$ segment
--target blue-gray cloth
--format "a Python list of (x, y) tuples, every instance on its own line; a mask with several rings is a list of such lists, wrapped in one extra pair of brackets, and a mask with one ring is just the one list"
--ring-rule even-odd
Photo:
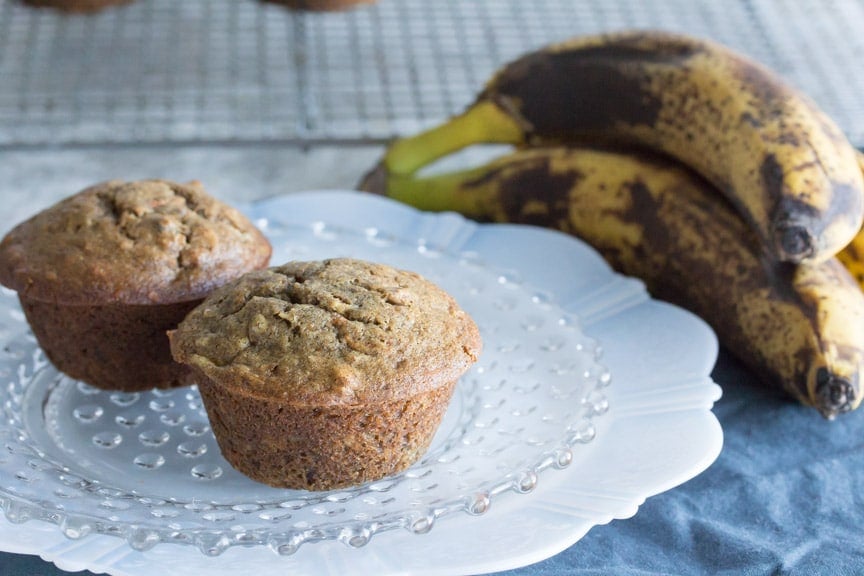
[[(703, 474), (677, 488), (648, 499), (633, 518), (595, 527), (580, 541), (562, 553), (538, 564), (498, 574), (506, 576), (618, 575), (627, 576), (708, 574), (751, 575), (864, 575), (864, 409), (827, 422), (812, 409), (805, 408), (755, 383), (753, 376), (723, 352), (713, 375), (725, 393), (714, 409), (724, 429), (724, 447), (717, 461)], [(57, 576), (65, 573), (35, 557), (0, 554), (0, 576)]]

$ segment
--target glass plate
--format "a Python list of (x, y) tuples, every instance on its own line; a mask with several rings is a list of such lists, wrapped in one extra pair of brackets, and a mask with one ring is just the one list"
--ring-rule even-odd
[(291, 554), (306, 542), (336, 539), (358, 548), (380, 531), (403, 527), (415, 533), (427, 533), (441, 518), (455, 512), (481, 515), (502, 492), (531, 493), (546, 470), (566, 468), (573, 460), (573, 449), (595, 438), (594, 418), (608, 409), (602, 389), (611, 376), (597, 361), (597, 345), (582, 334), (574, 317), (561, 309), (552, 297), (509, 273), (488, 268), (472, 251), (458, 250), (434, 237), (443, 229), (451, 236), (470, 235), (474, 227), (463, 219), (433, 218), (420, 238), (405, 238), (359, 224), (353, 226), (318, 219), (297, 224), (275, 217), (257, 221), (274, 245), (273, 263), (340, 256), (353, 256), (415, 270), (446, 289), (477, 322), (486, 345), (479, 360), (461, 380), (438, 434), (424, 457), (404, 473), (362, 486), (326, 493), (275, 489), (252, 481), (231, 468), (219, 452), (196, 387), (135, 393), (104, 391), (63, 376), (46, 361), (22, 320), (15, 296), (7, 290), (0, 299), (0, 315), (6, 316), (1, 371), (11, 377), (4, 393), (6, 425), (1, 431), (8, 452), (0, 472), (0, 499), (12, 520), (32, 518), (54, 522), (71, 538), (94, 532), (124, 537), (134, 549), (145, 550), (161, 542), (192, 544), (208, 555), (216, 555), (233, 545), (267, 545), (280, 554)]
[[(402, 475), (352, 490), (317, 494), (270, 489), (244, 479), (220, 459), (194, 389), (134, 395), (111, 394), (62, 378), (50, 367), (24, 329), (23, 319), (9, 293), (2, 295), (3, 382), (4, 423), (0, 426), (2, 501), (8, 522), (0, 522), (0, 548), (39, 555), (68, 570), (90, 569), (120, 575), (234, 573), (282, 574), (286, 571), (351, 574), (455, 574), (502, 570), (541, 560), (577, 541), (591, 526), (634, 514), (644, 499), (695, 476), (717, 458), (723, 435), (710, 409), (720, 392), (708, 375), (717, 356), (716, 338), (703, 322), (683, 310), (649, 299), (640, 282), (614, 274), (595, 252), (582, 243), (558, 233), (522, 226), (475, 225), (451, 214), (424, 214), (382, 198), (352, 192), (322, 191), (287, 196), (248, 207), (275, 243), (275, 260), (350, 255), (383, 261), (422, 272), (447, 287), (478, 320), (487, 346), (479, 363), (463, 380), (431, 449), (421, 462)], [(163, 541), (195, 546), (166, 546)]]

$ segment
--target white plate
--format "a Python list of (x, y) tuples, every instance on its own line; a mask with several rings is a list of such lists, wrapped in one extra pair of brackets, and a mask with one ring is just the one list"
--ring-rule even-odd
[(428, 456), (404, 475), (383, 484), (324, 496), (269, 489), (246, 480), (224, 464), (211, 442), (194, 390), (129, 398), (96, 391), (58, 377), (20, 337), (10, 343), (17, 367), (6, 366), (6, 428), (0, 428), (10, 456), (0, 458), (1, 497), (8, 521), (0, 524), (0, 546), (7, 551), (38, 554), (65, 569), (101, 571), (119, 575), (225, 573), (322, 573), (322, 567), (335, 574), (460, 574), (502, 570), (544, 559), (576, 542), (591, 526), (632, 515), (645, 498), (675, 486), (704, 470), (719, 454), (723, 434), (710, 409), (721, 393), (709, 376), (717, 355), (717, 340), (704, 323), (683, 310), (649, 299), (640, 282), (614, 274), (592, 249), (562, 234), (521, 226), (475, 225), (457, 216), (424, 214), (382, 198), (351, 192), (318, 192), (292, 195), (258, 204), (248, 210), (274, 241), (274, 261), (352, 255), (415, 269), (445, 286), (479, 322), (486, 347), (478, 365), (466, 377)]

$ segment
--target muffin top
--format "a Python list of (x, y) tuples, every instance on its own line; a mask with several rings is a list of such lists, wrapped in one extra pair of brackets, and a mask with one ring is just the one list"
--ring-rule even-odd
[(276, 398), (297, 406), (360, 404), (405, 398), (458, 379), (479, 356), (482, 341), (475, 323), (446, 292), (418, 274), (360, 260), (340, 258), (321, 261), (292, 263), (250, 273), (214, 292), (170, 334), (172, 352), (176, 360), (194, 366), (214, 382), (252, 396)]
[(143, 180), (134, 182), (112, 181), (93, 186), (63, 200), (15, 227), (0, 243), (0, 283), (31, 299), (71, 305), (116, 302), (126, 304), (155, 304), (192, 300), (203, 297), (213, 289), (249, 270), (267, 266), (271, 252), (270, 244), (248, 219), (234, 209), (208, 195), (199, 183), (180, 184), (161, 180)]

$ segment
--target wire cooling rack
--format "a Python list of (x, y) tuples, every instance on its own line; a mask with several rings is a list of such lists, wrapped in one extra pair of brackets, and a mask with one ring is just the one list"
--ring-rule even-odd
[(258, 0), (140, 0), (87, 17), (25, 7), (16, 0), (0, 0), (0, 146), (180, 142), (378, 142), (423, 128), (463, 109), (495, 68), (524, 52), (574, 35), (627, 28), (660, 28), (713, 37), (767, 64), (816, 100), (841, 126), (858, 146), (864, 145), (864, 77), (857, 68), (864, 55), (864, 36), (857, 27), (864, 21), (864, 2), (848, 0), (671, 0), (653, 3), (634, 0), (386, 0), (342, 13), (300, 13)]

